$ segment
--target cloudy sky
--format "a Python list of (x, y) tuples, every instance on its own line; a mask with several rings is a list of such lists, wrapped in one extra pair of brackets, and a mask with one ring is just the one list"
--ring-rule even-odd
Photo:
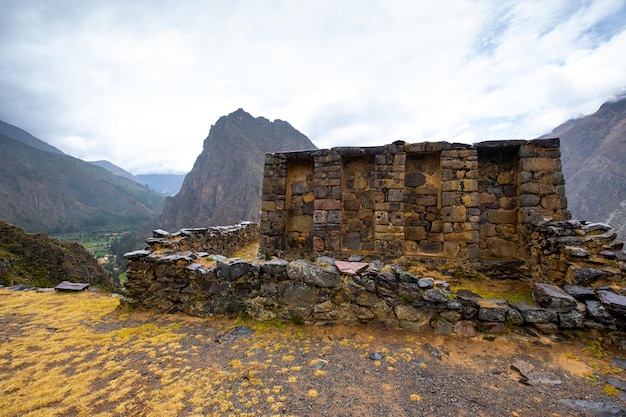
[(320, 147), (385, 144), (400, 139), (410, 142), (433, 140), (472, 142), (494, 139), (532, 138), (548, 132), (568, 119), (592, 113), (605, 101), (626, 94), (626, 2), (622, 0), (493, 0), (245, 0), (213, 1), (119, 0), (0, 0), (0, 119), (24, 129), (69, 154), (86, 160), (107, 159), (135, 174), (158, 172), (189, 172), (213, 123), (241, 107), (256, 117), (286, 120)]

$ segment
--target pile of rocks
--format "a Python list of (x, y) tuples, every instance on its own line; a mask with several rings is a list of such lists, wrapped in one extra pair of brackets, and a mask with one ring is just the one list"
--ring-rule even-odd
[(526, 263), (530, 272), (530, 276), (536, 281), (547, 281), (559, 284), (591, 285), (600, 280), (606, 280), (616, 282), (622, 281), (626, 272), (626, 255), (622, 250), (625, 243), (615, 240), (617, 235), (609, 225), (602, 223), (590, 223), (578, 220), (556, 221), (546, 218), (527, 223), (530, 253)]

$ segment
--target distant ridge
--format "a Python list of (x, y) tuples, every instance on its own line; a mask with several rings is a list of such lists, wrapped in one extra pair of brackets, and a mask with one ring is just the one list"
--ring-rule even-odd
[(100, 160), (96, 161), (88, 161), (89, 163), (103, 168), (116, 175), (127, 178), (132, 180), (136, 180), (134, 176), (129, 172), (118, 166), (106, 160)]
[(140, 224), (155, 217), (162, 209), (165, 197), (132, 180), (111, 174), (107, 170), (70, 156), (17, 128), (6, 128), (7, 124), (3, 124), (6, 130), (18, 135), (22, 140), (16, 140), (4, 134), (0, 134), (0, 219), (31, 232), (42, 232), (50, 234), (59, 234), (100, 229), (135, 228)]
[(29, 146), (42, 151), (59, 154), (64, 154), (62, 151), (51, 145), (35, 137), (29, 133), (13, 125), (7, 123), (0, 120), (0, 133), (12, 139), (23, 143)]
[(208, 137), (205, 139), (202, 152), (198, 157), (191, 171), (185, 178), (182, 188), (176, 196), (167, 198), (163, 212), (156, 220), (156, 225), (166, 230), (177, 230), (184, 227), (201, 227), (233, 224), (245, 220), (258, 221), (260, 214), (261, 190), (265, 153), (272, 152), (304, 150), (316, 149), (315, 145), (303, 134), (284, 121), (280, 120), (270, 121), (262, 117), (255, 118), (241, 108), (229, 115), (221, 117), (210, 130)]

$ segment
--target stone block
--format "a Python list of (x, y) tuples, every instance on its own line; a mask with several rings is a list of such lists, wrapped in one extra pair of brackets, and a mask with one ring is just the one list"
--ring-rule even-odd
[(518, 215), (516, 210), (487, 210), (487, 215), (489, 223), (498, 224), (508, 223), (511, 224), (516, 224), (518, 219)]
[(478, 180), (476, 179), (466, 179), (460, 181), (460, 190), (466, 192), (473, 192), (478, 191)]
[(555, 193), (555, 186), (552, 185), (533, 182), (528, 182), (520, 185), (519, 190), (521, 194), (529, 194), (544, 195), (551, 194)]
[(424, 227), (416, 226), (406, 226), (404, 230), (405, 234), (405, 239), (408, 240), (418, 241), (425, 240), (427, 237), (427, 233)]
[(577, 304), (575, 299), (560, 288), (555, 285), (546, 283), (534, 283), (533, 288), (533, 299), (541, 306), (545, 308), (549, 308), (558, 312), (563, 313), (569, 312), (575, 308)]
[(324, 224), (328, 222), (328, 211), (322, 210), (314, 210), (313, 215), (313, 222), (316, 223), (320, 224)]
[(333, 211), (328, 211), (327, 223), (331, 224), (335, 224), (337, 225), (341, 224), (342, 218), (342, 216), (341, 211), (335, 210), (331, 210)]
[(482, 192), (480, 193), (479, 202), (482, 204), (486, 204), (495, 203), (497, 199), (496, 195), (492, 193), (486, 192)]
[(279, 285), (280, 300), (283, 304), (302, 306), (314, 305), (317, 299), (318, 290), (304, 283), (298, 282), (284, 282)]
[(356, 199), (352, 200), (350, 200), (344, 201), (344, 210), (357, 211), (362, 208), (361, 203), (361, 201)]
[(424, 185), (426, 182), (426, 177), (421, 173), (406, 173), (404, 182), (406, 187), (418, 187)]
[(261, 209), (264, 211), (272, 211), (276, 209), (276, 205), (275, 201), (269, 201), (263, 200), (265, 201), (262, 201)]
[(521, 169), (524, 171), (534, 172), (541, 171), (554, 172), (552, 171), (560, 170), (560, 166), (558, 166), (556, 162), (557, 160), (553, 158), (522, 158), (520, 161)]
[(500, 173), (499, 173), (496, 180), (498, 184), (503, 185), (513, 184), (514, 176), (512, 172), (502, 172)]
[(461, 181), (459, 180), (448, 180), (450, 181), (446, 181), (442, 182), (441, 187), (442, 192), (457, 191), (462, 191), (461, 186)]
[(467, 207), (476, 207), (480, 206), (480, 194), (477, 192), (472, 192), (471, 194), (467, 194), (462, 197), (462, 201), (464, 206)]
[(511, 303), (511, 307), (515, 308), (521, 313), (524, 318), (525, 322), (530, 323), (557, 323), (557, 312), (553, 310), (543, 308), (533, 304), (522, 302), (517, 302), (515, 303)]
[(546, 209), (552, 210), (565, 208), (564, 205), (564, 199), (558, 195), (554, 194), (555, 195), (547, 195), (541, 198), (541, 206)]
[(316, 252), (320, 252), (324, 251), (325, 247), (324, 240), (321, 238), (317, 236), (313, 237), (313, 250)]
[(476, 302), (478, 306), (478, 316), (479, 320), (490, 322), (504, 322), (506, 318), (506, 314), (508, 306), (504, 302), (504, 304), (490, 300), (478, 299)]
[(402, 202), (404, 199), (404, 189), (389, 189), (387, 193), (387, 197), (386, 201), (393, 202)]
[(466, 207), (462, 206), (450, 206), (442, 208), (442, 218), (444, 222), (461, 223), (466, 221), (467, 217), (467, 211)]

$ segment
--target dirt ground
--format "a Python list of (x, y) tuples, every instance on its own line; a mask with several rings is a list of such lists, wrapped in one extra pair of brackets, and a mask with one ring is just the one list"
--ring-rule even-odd
[(619, 398), (620, 391), (607, 382), (610, 378), (624, 378), (623, 371), (618, 365), (623, 352), (610, 351), (605, 339), (589, 338), (576, 334), (561, 336), (533, 336), (524, 332), (496, 336), (480, 334), (475, 339), (414, 333), (372, 325), (336, 326), (300, 326), (276, 321), (260, 323), (238, 319), (201, 319), (178, 314), (168, 315), (119, 308), (119, 299), (106, 292), (87, 292), (70, 294), (22, 292), (0, 289), (0, 416), (426, 416), (572, 416), (605, 415), (625, 405)]

